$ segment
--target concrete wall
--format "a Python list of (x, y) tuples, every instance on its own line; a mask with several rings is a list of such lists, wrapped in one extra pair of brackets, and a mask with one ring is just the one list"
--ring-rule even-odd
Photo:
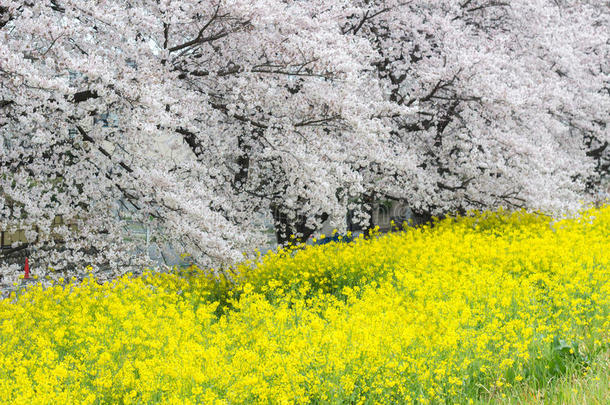
[[(23, 244), (28, 243), (25, 234), (25, 230), (17, 230), (12, 232), (6, 231), (0, 231), (0, 248), (6, 249), (11, 248), (13, 243)], [(63, 225), (67, 225), (74, 229), (75, 225), (65, 224), (63, 218), (60, 216), (56, 216), (53, 221), (52, 228), (57, 227)], [(52, 234), (57, 241), (61, 241), (60, 235), (56, 234)]]

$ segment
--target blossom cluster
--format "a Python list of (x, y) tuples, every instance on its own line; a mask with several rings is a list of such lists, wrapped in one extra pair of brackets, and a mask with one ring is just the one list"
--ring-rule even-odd
[(522, 212), (488, 212), (447, 219), (422, 228), (408, 228), (381, 236), (360, 237), (349, 243), (335, 242), (319, 246), (299, 246), (274, 252), (226, 271), (223, 278), (193, 267), (175, 273), (148, 273), (140, 278), (127, 276), (99, 285), (93, 277), (49, 288), (33, 287), (0, 302), (0, 401), (4, 403), (225, 403), (407, 403), (466, 402), (491, 393), (502, 393), (508, 387), (546, 381), (574, 367), (585, 367), (610, 348), (610, 265), (609, 246), (610, 207), (586, 211), (577, 219), (553, 221), (544, 216)]

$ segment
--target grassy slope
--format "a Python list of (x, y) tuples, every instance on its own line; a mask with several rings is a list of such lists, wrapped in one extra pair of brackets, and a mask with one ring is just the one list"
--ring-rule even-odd
[(502, 396), (501, 394), (484, 396), (476, 403), (485, 404), (512, 404), (517, 405), (526, 404), (553, 405), (557, 404), (572, 405), (582, 405), (586, 404), (597, 405), (605, 405), (610, 403), (610, 354), (606, 352), (596, 360), (592, 367), (586, 370), (578, 369), (572, 370), (565, 375), (550, 380), (540, 387), (533, 387), (529, 384), (516, 387)]

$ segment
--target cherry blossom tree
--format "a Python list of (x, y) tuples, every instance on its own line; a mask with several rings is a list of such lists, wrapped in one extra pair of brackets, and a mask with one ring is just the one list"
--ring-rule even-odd
[[(0, 35), (1, 164), (0, 169), (2, 230), (26, 229), (29, 243), (16, 246), (3, 255), (28, 247), (35, 260), (61, 268), (75, 262), (118, 267), (134, 260), (134, 245), (125, 239), (126, 219), (143, 222), (193, 255), (203, 265), (230, 263), (241, 258), (241, 252), (264, 244), (258, 213), (274, 210), (278, 230), (294, 233), (295, 212), (309, 219), (298, 226), (310, 229), (331, 213), (341, 211), (341, 196), (359, 187), (359, 178), (345, 161), (353, 152), (370, 150), (385, 130), (378, 116), (397, 112), (391, 104), (385, 103), (379, 88), (363, 75), (373, 51), (366, 40), (342, 35), (338, 23), (350, 11), (342, 2), (222, 1), (56, 1), (2, 1)], [(52, 227), (58, 215), (65, 225)]]
[(248, 0), (0, 0), (0, 231), (25, 230), (28, 242), (3, 251), (1, 261), (25, 248), (39, 267), (74, 268), (73, 264), (124, 269), (147, 262), (127, 232), (133, 220), (155, 230), (157, 236), (180, 247), (203, 266), (229, 264), (265, 243), (262, 215), (271, 216), (279, 243), (287, 242), (292, 234), (307, 238), (326, 221), (341, 229), (351, 209), (366, 223), (372, 203), (383, 198), (405, 201), (422, 217), (500, 205), (561, 212), (575, 207), (584, 194), (595, 190), (608, 167), (609, 68), (608, 7), (596, 1), (529, 1), (314, 0), (308, 1)]
[[(359, 1), (361, 9), (353, 14), (343, 26), (345, 34), (366, 37), (380, 54), (375, 66), (388, 100), (402, 106), (418, 107), (415, 114), (399, 115), (393, 118), (392, 146), (381, 161), (369, 161), (358, 169), (366, 178), (367, 191), (363, 199), (386, 198), (405, 200), (424, 218), (449, 212), (498, 206), (535, 208), (558, 211), (573, 207), (585, 191), (594, 191), (604, 173), (608, 173), (610, 158), (608, 119), (610, 115), (609, 79), (610, 41), (607, 28), (610, 24), (610, 8), (601, 2), (577, 1), (492, 1)], [(418, 156), (417, 170), (413, 170), (412, 156)], [(409, 159), (407, 167), (401, 167), (405, 155)]]

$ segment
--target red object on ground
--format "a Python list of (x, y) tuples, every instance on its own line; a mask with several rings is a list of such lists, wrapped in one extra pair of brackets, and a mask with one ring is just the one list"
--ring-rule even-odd
[(24, 273), (25, 271), (24, 279), (28, 279), (30, 278), (29, 263), (27, 256), (25, 260), (25, 264)]

